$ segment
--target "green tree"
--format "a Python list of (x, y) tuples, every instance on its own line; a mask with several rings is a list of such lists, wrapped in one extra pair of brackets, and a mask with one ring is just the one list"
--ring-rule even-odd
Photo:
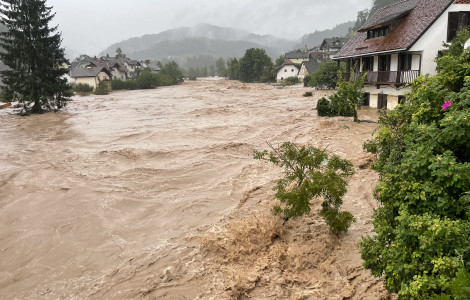
[(122, 49), (118, 47), (116, 50), (116, 57), (121, 58), (127, 58), (126, 54), (123, 53)]
[(276, 60), (276, 66), (274, 67), (278, 68), (282, 66), (284, 64), (285, 60), (285, 56), (283, 55), (279, 56)]
[(173, 84), (179, 84), (183, 82), (183, 75), (181, 70), (177, 63), (173, 61), (171, 61), (161, 68), (161, 69), (160, 73), (163, 74), (167, 75), (172, 78), (173, 82)]
[(313, 147), (298, 147), (290, 142), (286, 142), (276, 149), (268, 143), (272, 151), (255, 152), (254, 158), (268, 161), (285, 169), (285, 177), (279, 180), (275, 189), (276, 193), (276, 198), (280, 200), (281, 204), (277, 205), (273, 208), (273, 214), (283, 216), (286, 222), (289, 218), (299, 217), (310, 212), (310, 200), (315, 197), (323, 197), (322, 209), (319, 215), (323, 216), (329, 226), (332, 233), (338, 235), (344, 231), (345, 233), (354, 219), (351, 213), (340, 210), (342, 203), (342, 198), (347, 190), (347, 183), (345, 179), (354, 174), (354, 169), (352, 163), (337, 156), (328, 156), (326, 152), (320, 149)]
[(226, 63), (224, 59), (222, 58), (218, 58), (216, 62), (216, 72), (217, 76), (221, 77), (225, 77), (226, 75)]
[(266, 53), (264, 49), (252, 48), (246, 51), (244, 56), (240, 59), (239, 66), (239, 72), (240, 80), (244, 82), (266, 82), (270, 80), (273, 67), (272, 60)]
[(67, 61), (64, 57), (64, 50), (61, 46), (61, 36), (57, 31), (57, 27), (48, 27), (54, 16), (50, 7), (46, 6), (46, 0), (7, 0), (1, 2), (1, 21), (8, 26), (8, 31), (1, 34), (0, 45), (5, 50), (0, 53), (0, 59), (10, 68), (2, 73), (2, 79), (5, 84), (4, 91), (5, 95), (8, 99), (17, 100), (23, 103), (24, 113), (40, 113), (45, 110), (58, 109), (64, 107), (72, 94), (71, 88), (63, 77), (68, 71), (60, 66)]
[(239, 63), (237, 59), (236, 58), (232, 58), (227, 61), (227, 77), (232, 80), (238, 80), (240, 79), (239, 72)]
[(469, 31), (462, 31), (444, 56), (437, 59), (439, 73), (432, 77), (420, 77), (413, 82), (411, 92), (407, 97), (407, 102), (391, 112), (381, 112), (377, 136), (364, 147), (371, 152), (380, 155), (372, 167), (380, 173), (380, 181), (374, 193), (381, 206), (375, 211), (373, 220), (375, 235), (362, 239), (361, 252), (364, 264), (375, 276), (384, 276), (387, 289), (398, 294), (401, 299), (428, 299), (443, 293), (451, 293), (454, 280), (461, 270), (469, 271), (470, 251), (470, 66), (470, 49), (464, 50), (462, 45), (470, 36)]
[(215, 66), (214, 65), (210, 65), (209, 70), (209, 76), (214, 77), (216, 74)]
[(338, 63), (335, 61), (330, 60), (321, 64), (319, 70), (315, 73), (311, 74), (311, 83), (310, 85), (319, 89), (327, 88), (328, 89), (335, 89), (337, 86), (338, 77), (337, 75), (339, 70)]

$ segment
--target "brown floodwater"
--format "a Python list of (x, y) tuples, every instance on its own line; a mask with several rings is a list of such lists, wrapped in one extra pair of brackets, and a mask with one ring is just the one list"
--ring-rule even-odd
[[(0, 115), (0, 299), (69, 299), (146, 297), (150, 292), (141, 293), (145, 283), (121, 284), (136, 276), (141, 266), (125, 267), (145, 256), (167, 257), (179, 245), (185, 245), (191, 236), (200, 235), (229, 215), (237, 206), (248, 190), (270, 184), (276, 171), (252, 159), (253, 149), (266, 149), (265, 142), (280, 143), (287, 140), (315, 144), (315, 129), (328, 139), (326, 132), (333, 126), (338, 132), (341, 128), (326, 121), (319, 125), (314, 108), (317, 99), (328, 92), (316, 92), (313, 98), (301, 97), (307, 89), (299, 86), (288, 88), (259, 84), (246, 84), (223, 80), (198, 80), (178, 86), (142, 91), (115, 92), (105, 96), (75, 97), (64, 112), (18, 117), (13, 109), (3, 109)], [(331, 142), (324, 143), (339, 155), (360, 158), (360, 147), (363, 141), (374, 129), (374, 124), (364, 124), (346, 140), (344, 149)], [(152, 269), (155, 259), (146, 268), (146, 273), (164, 274), (163, 263)], [(198, 295), (195, 291), (186, 294), (183, 281), (174, 289), (182, 291), (178, 299)], [(124, 269), (128, 272), (117, 279), (112, 277)], [(173, 257), (171, 262), (178, 265), (178, 258)], [(174, 298), (171, 293), (159, 295)], [(371, 212), (374, 204), (367, 204)]]

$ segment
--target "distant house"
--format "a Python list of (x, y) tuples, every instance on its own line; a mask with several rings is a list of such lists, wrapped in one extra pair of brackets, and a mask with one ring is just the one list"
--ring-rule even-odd
[(306, 49), (301, 49), (297, 50), (291, 51), (285, 54), (285, 59), (290, 61), (296, 64), (300, 64), (299, 65), (304, 61), (308, 61), (310, 56), (309, 55), (309, 51)]
[(127, 68), (125, 68), (123, 63), (121, 63), (117, 60), (113, 59), (105, 60), (102, 59), (98, 60), (94, 60), (86, 67), (103, 67), (107, 69), (112, 75), (112, 78), (115, 79), (126, 80), (128, 76), (128, 72)]
[(141, 61), (140, 64), (143, 70), (144, 69), (149, 69), (154, 73), (159, 73), (161, 70), (159, 66), (155, 62), (148, 60), (144, 60), (146, 61)]
[(139, 61), (135, 60), (128, 59), (124, 61), (124, 66), (128, 69), (129, 73), (129, 77), (134, 77), (138, 75), (140, 73), (141, 69), (141, 65)]
[(353, 38), (339, 51), (334, 59), (346, 62), (348, 66), (348, 73), (344, 74), (351, 77), (361, 73), (367, 72), (364, 89), (366, 101), (372, 107), (393, 109), (403, 100), (405, 94), (409, 89), (406, 85), (422, 74), (436, 75), (436, 64), (434, 59), (443, 48), (443, 42), (450, 42), (456, 35), (457, 31), (470, 26), (470, 0), (405, 0), (378, 10), (363, 26)]
[(89, 68), (73, 68), (71, 71), (71, 77), (75, 79), (76, 84), (82, 83), (83, 84), (87, 84), (93, 87), (93, 89), (97, 89), (96, 88), (100, 82), (105, 82), (109, 83), (112, 80), (113, 76), (107, 68), (103, 67), (93, 67)]
[(320, 47), (320, 51), (321, 51), (323, 55), (323, 59), (332, 59), (339, 51), (349, 40), (349, 38), (343, 38), (335, 37), (333, 38), (328, 38), (323, 41)]
[(299, 70), (297, 66), (290, 60), (288, 60), (277, 70), (276, 75), (276, 79), (277, 81), (281, 81), (287, 78), (292, 77), (297, 77)]
[(309, 75), (318, 71), (320, 67), (320, 63), (316, 60), (312, 60), (308, 61), (303, 61), (298, 74), (298, 76), (301, 80), (302, 79), (307, 75)]

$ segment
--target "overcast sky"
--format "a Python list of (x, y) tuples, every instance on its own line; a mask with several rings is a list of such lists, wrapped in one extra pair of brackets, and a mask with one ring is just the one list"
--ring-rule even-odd
[(192, 26), (203, 23), (224, 27), (231, 27), (245, 30), (259, 34), (269, 34), (292, 39), (298, 39), (304, 34), (333, 27), (338, 24), (348, 21), (355, 20), (358, 11), (370, 7), (373, 0), (195, 0), (47, 0), (48, 5), (51, 5), (56, 13), (54, 23), (58, 24), (68, 53), (75, 56), (81, 53), (92, 55), (98, 54), (108, 46), (114, 43), (133, 37), (156, 33), (169, 29), (185, 26)]

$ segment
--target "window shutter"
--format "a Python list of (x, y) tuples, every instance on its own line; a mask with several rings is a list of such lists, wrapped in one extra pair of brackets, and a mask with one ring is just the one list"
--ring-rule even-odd
[(458, 20), (459, 12), (449, 12), (448, 17), (448, 29), (447, 42), (450, 42), (454, 37), (455, 39), (458, 30), (459, 24)]

